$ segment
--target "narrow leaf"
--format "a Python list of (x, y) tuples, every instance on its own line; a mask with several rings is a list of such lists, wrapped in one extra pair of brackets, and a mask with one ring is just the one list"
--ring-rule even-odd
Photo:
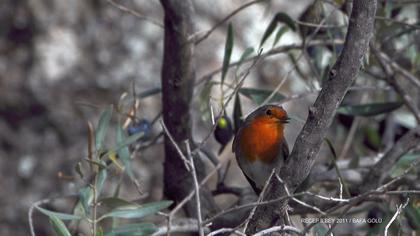
[(234, 39), (233, 38), (233, 28), (231, 24), (229, 24), (228, 28), (226, 41), (225, 46), (224, 56), (222, 72), (221, 83), (223, 84), (227, 72), (229, 68), (230, 60), (232, 52)]
[[(295, 32), (296, 28), (294, 20), (287, 14), (283, 12), (280, 12), (276, 14), (268, 26), (266, 30), (263, 35), (262, 39), (260, 43), (260, 48), (264, 43), (268, 38), (269, 38), (276, 28), (278, 23), (283, 23)], [(277, 32), (279, 39), (283, 33), (279, 32)]]
[(239, 94), (236, 94), (235, 97), (234, 108), (233, 115), (234, 121), (234, 125), (235, 135), (242, 123), (242, 110), (240, 101)]
[(97, 231), (96, 236), (104, 236), (104, 233), (102, 227), (99, 227)]
[(410, 204), (404, 209), (405, 215), (406, 215), (408, 220), (416, 231), (420, 229), (420, 207), (415, 205), (417, 203), (418, 205), (418, 198), (416, 199), (414, 199), (412, 204)]
[(333, 157), (331, 161), (331, 163), (328, 169), (329, 170), (333, 168), (335, 168), (339, 181), (341, 182), (343, 186), (344, 192), (347, 196), (350, 196), (350, 192), (345, 181), (342, 177), (341, 173), (336, 161), (337, 161), (338, 157), (335, 149), (334, 146), (330, 140), (331, 139), (325, 138), (324, 137), (324, 142), (325, 140), (330, 150), (333, 155)]
[(286, 25), (291, 29), (294, 31), (296, 31), (296, 27), (295, 22), (289, 15), (283, 12), (278, 12), (275, 17), (278, 23), (279, 22), (284, 23)]
[(275, 47), (275, 46), (281, 38), (288, 30), (288, 28), (284, 26), (280, 28), (279, 28), (275, 36), (275, 38), (273, 43), (273, 47)]
[(88, 187), (81, 188), (79, 191), (79, 202), (83, 209), (83, 211), (85, 214), (89, 214), (90, 210), (90, 204), (92, 203), (93, 199), (93, 191), (91, 187), (87, 186)]
[(117, 152), (121, 149), (135, 142), (139, 139), (145, 135), (143, 134), (145, 133), (141, 132), (132, 135), (126, 138), (124, 142), (119, 144), (114, 148), (110, 149), (106, 154), (105, 152), (105, 157), (113, 153), (111, 152)]
[(269, 24), (264, 33), (259, 46), (261, 48), (266, 40), (269, 38), (276, 28), (277, 26), (277, 22), (276, 15)]
[(149, 203), (143, 205), (137, 206), (130, 206), (117, 208), (108, 213), (104, 214), (100, 219), (111, 217), (126, 218), (126, 219), (133, 218), (139, 218), (147, 216), (156, 213), (161, 210), (166, 208), (172, 204), (172, 201), (163, 201), (159, 202)]
[[(94, 141), (95, 139), (94, 134), (94, 130), (93, 126), (91, 122), (88, 122), (88, 158), (89, 160), (93, 160), (94, 158), (94, 154), (93, 156), (94, 150)], [(93, 170), (93, 166), (91, 164), (90, 166), (91, 170)]]
[(88, 159), (84, 159), (85, 161), (91, 164), (99, 167), (100, 169), (107, 168), (107, 166), (102, 163), (101, 162)]
[(115, 152), (111, 152), (110, 154), (109, 152), (108, 159), (112, 161), (119, 170), (124, 170), (124, 166), (122, 166), (118, 160), (119, 158)]
[[(79, 199), (74, 208), (72, 212), (74, 213), (72, 214), (80, 217), (83, 218), (87, 217), (86, 211), (85, 210), (80, 200), (81, 199)], [(78, 224), (78, 219), (74, 220), (73, 219), (70, 223), (70, 226), (74, 226)]]
[(157, 229), (157, 228), (154, 224), (148, 223), (140, 223), (136, 224), (128, 224), (115, 227), (105, 234), (105, 236), (128, 236), (126, 235), (133, 236), (144, 236), (153, 234)]
[(208, 80), (204, 85), (200, 93), (199, 98), (199, 107), (200, 117), (203, 121), (207, 123), (210, 119), (211, 121), (210, 106), (210, 97), (213, 86), (217, 83)]
[[(119, 157), (122, 161), (124, 165), (125, 169), (126, 172), (131, 179), (135, 178), (134, 177), (131, 167), (131, 162), (130, 153), (128, 147), (128, 145), (127, 145), (125, 146), (124, 146), (118, 150), (118, 155)], [(126, 139), (123, 129), (120, 123), (121, 122), (118, 122), (117, 129), (117, 146), (121, 145), (121, 144), (125, 143)]]
[(96, 196), (98, 199), (98, 197), (102, 191), (105, 181), (107, 177), (107, 170), (108, 169), (104, 168), (100, 170), (97, 177), (96, 190)]
[(139, 99), (140, 98), (144, 98), (160, 93), (162, 89), (158, 87), (159, 88), (153, 88), (140, 93), (141, 94), (138, 94)]
[(334, 160), (337, 160), (338, 158), (337, 154), (333, 145), (330, 139), (326, 138), (324, 140), (326, 141), (327, 145), (328, 146), (330, 150), (333, 155)]
[(254, 52), (254, 48), (253, 47), (249, 47), (245, 49), (245, 50), (241, 56), (239, 61), (238, 62), (237, 68), (239, 68), (244, 61), (245, 60)]
[(314, 230), (315, 236), (323, 236), (327, 234), (328, 230), (328, 229), (324, 224), (320, 223), (319, 223), (314, 226)]
[(76, 164), (75, 168), (76, 174), (77, 172), (81, 179), (82, 178), (83, 180), (84, 175), (82, 169), (81, 163), (80, 161)]
[(414, 153), (412, 154), (407, 154), (401, 157), (393, 167), (390, 172), (390, 176), (393, 178), (397, 177), (404, 173), (404, 172), (411, 164), (414, 161), (418, 158), (420, 158), (420, 153)]
[(63, 213), (56, 212), (44, 209), (40, 207), (36, 206), (34, 207), (44, 214), (50, 217), (55, 217), (62, 220), (81, 220), (83, 217), (75, 215)]
[(369, 146), (370, 145), (377, 150), (381, 147), (381, 137), (377, 129), (371, 128), (373, 127), (366, 126), (363, 130), (365, 135), (366, 135), (367, 141)]
[(403, 102), (389, 102), (385, 103), (375, 103), (360, 105), (347, 105), (341, 106), (337, 109), (337, 113), (352, 116), (373, 116), (385, 113), (388, 113), (397, 109), (402, 106)]
[(136, 203), (133, 203), (117, 197), (109, 197), (107, 198), (102, 199), (98, 202), (100, 202), (102, 206), (103, 205), (110, 208), (116, 208), (120, 207), (131, 206), (140, 207), (140, 205)]
[(102, 149), (103, 147), (104, 142), (106, 134), (108, 130), (109, 124), (111, 119), (113, 107), (111, 105), (102, 113), (97, 127), (96, 134), (96, 138), (95, 136), (96, 142), (96, 150), (98, 151)]
[(71, 236), (70, 232), (69, 231), (65, 225), (62, 220), (60, 220), (57, 216), (51, 215), (53, 216), (49, 216), (50, 222), (52, 225), (54, 229), (57, 234), (57, 235), (62, 236)]
[[(269, 97), (273, 91), (264, 89), (248, 88), (241, 88), (240, 90), (239, 88), (239, 93), (245, 96), (253, 101), (259, 105), (263, 103), (265, 100), (265, 99)], [(270, 99), (269, 103), (273, 102), (277, 102), (282, 100), (286, 98), (285, 96), (277, 92), (277, 93), (273, 94), (275, 95)]]

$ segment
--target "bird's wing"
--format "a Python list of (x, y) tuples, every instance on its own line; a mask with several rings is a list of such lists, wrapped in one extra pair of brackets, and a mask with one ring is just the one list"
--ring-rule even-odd
[(289, 148), (286, 140), (284, 137), (284, 142), (281, 142), (280, 146), (281, 152), (283, 155), (284, 161), (286, 161), (289, 155)]
[(240, 136), (242, 132), (242, 127), (240, 127), (236, 133), (234, 137), (234, 139), (232, 145), (232, 152), (235, 153), (236, 146), (238, 141), (237, 142), (237, 137), (241, 137)]
[(253, 189), (254, 191), (257, 195), (258, 196), (259, 196), (262, 190), (263, 189), (258, 188), (256, 184), (251, 178), (246, 175), (246, 174), (242, 169), (241, 167), (241, 169), (244, 175)]

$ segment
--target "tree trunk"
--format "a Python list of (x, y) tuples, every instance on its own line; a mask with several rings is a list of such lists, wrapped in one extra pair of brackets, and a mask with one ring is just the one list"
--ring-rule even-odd
[[(192, 140), (191, 131), (190, 102), (191, 104), (194, 82), (194, 62), (193, 57), (194, 43), (189, 41), (189, 37), (193, 32), (193, 26), (192, 15), (194, 11), (192, 3), (190, 0), (177, 1), (173, 0), (160, 0), (165, 12), (165, 18), (164, 22), (165, 26), (164, 52), (161, 78), (162, 86), (163, 120), (173, 138), (181, 149), (186, 154), (184, 140)], [(194, 189), (193, 179), (191, 175), (186, 169), (183, 161), (168, 137), (165, 135), (164, 190), (164, 194), (169, 198), (178, 202), (185, 198)], [(201, 202), (202, 212), (203, 216), (207, 216), (213, 211), (217, 209), (211, 194), (206, 188), (202, 188), (200, 193), (202, 198)], [(205, 176), (205, 172), (203, 162), (196, 158), (195, 163), (199, 181)], [(195, 200), (191, 200), (186, 206), (187, 214), (192, 217), (196, 217), (197, 210), (195, 206)]]

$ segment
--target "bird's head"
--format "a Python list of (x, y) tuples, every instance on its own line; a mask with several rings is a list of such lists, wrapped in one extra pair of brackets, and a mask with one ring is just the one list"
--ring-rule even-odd
[(286, 111), (284, 110), (282, 106), (274, 105), (266, 105), (259, 108), (250, 114), (247, 119), (246, 122), (256, 121), (265, 123), (270, 124), (284, 124), (289, 122), (289, 118)]

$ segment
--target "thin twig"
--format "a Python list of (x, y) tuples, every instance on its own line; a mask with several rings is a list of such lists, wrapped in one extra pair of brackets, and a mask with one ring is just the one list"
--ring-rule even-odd
[(198, 181), (195, 167), (193, 157), (191, 153), (191, 150), (188, 139), (185, 142), (187, 153), (190, 163), (192, 178), (193, 176), (194, 187), (196, 198), (197, 218), (198, 221), (197, 222), (200, 236), (204, 236), (204, 231), (202, 225), (201, 203), (200, 200), (200, 193)]
[(388, 182), (377, 188), (378, 191), (382, 191), (385, 190), (391, 185), (400, 180), (404, 177), (420, 163), (420, 158), (417, 158), (417, 159), (410, 163), (410, 166), (404, 170), (404, 172), (400, 175), (394, 178)]
[(337, 159), (340, 160), (341, 160), (346, 157), (347, 154), (350, 148), (355, 136), (356, 132), (357, 131), (362, 118), (360, 117), (355, 117), (350, 128), (349, 132), (345, 141), (341, 152)]
[(184, 163), (185, 168), (189, 171), (191, 170), (190, 168), (190, 164), (189, 162), (180, 148), (177, 144), (167, 128), (163, 120), (160, 120), (161, 125), (164, 132), (169, 138), (171, 142), (176, 149), (178, 153), (182, 159)]
[[(275, 174), (276, 170), (277, 169), (273, 169), (269, 177), (265, 182), (264, 186), (258, 198), (257, 203), (261, 203), (264, 197), (266, 191), (268, 187), (270, 181), (273, 175)], [(243, 229), (243, 232), (246, 232), (246, 230), (250, 221), (254, 214), (258, 205), (255, 205), (255, 206), (251, 211), (245, 222), (245, 225)]]
[(342, 219), (347, 212), (352, 208), (353, 208), (354, 204), (355, 205), (357, 204), (355, 203), (348, 205), (342, 212), (336, 220), (335, 218), (333, 223), (325, 235), (332, 235), (332, 230), (334, 229), (338, 222), (337, 219)]
[(383, 57), (378, 49), (372, 44), (371, 43), (371, 48), (373, 53), (378, 61), (383, 71), (385, 72), (386, 76), (385, 80), (393, 87), (396, 92), (400, 95), (408, 109), (412, 112), (418, 124), (420, 124), (420, 112), (413, 100), (409, 95), (398, 83), (395, 77), (394, 73), (391, 69), (386, 63), (390, 61), (385, 61), (385, 57)]
[[(176, 218), (172, 224), (170, 230), (170, 232), (175, 233), (180, 233), (197, 232), (198, 230), (197, 221), (198, 220), (186, 218), (188, 219)], [(168, 234), (169, 230), (167, 225), (165, 226), (161, 226), (157, 229), (158, 230), (151, 235), (153, 236), (161, 236), (167, 234)], [(204, 229), (207, 230), (208, 232), (208, 229)]]
[[(241, 62), (240, 60), (233, 62), (229, 64), (229, 68), (232, 67), (239, 65), (240, 63), (244, 63), (248, 62), (253, 61), (257, 58), (264, 59), (268, 57), (287, 52), (291, 50), (297, 50), (302, 48), (303, 44), (299, 43), (295, 43), (289, 45), (279, 46), (259, 55), (258, 54), (254, 56), (250, 57), (246, 59)], [(343, 44), (343, 40), (339, 39), (334, 39), (336, 40), (314, 40), (305, 44), (308, 46), (316, 46), (334, 44), (340, 45)], [(195, 86), (196, 86), (210, 79), (215, 75), (221, 72), (222, 70), (222, 66), (198, 78), (196, 82), (195, 81)]]
[[(192, 35), (191, 38), (194, 42), (196, 46), (197, 45), (210, 36), (210, 34), (220, 26), (230, 19), (232, 17), (244, 9), (254, 4), (265, 0), (254, 0), (243, 5), (233, 11), (216, 24), (210, 29), (204, 32), (199, 32)], [(201, 35), (203, 36), (198, 36)]]
[(331, 197), (327, 197), (320, 195), (310, 192), (307, 191), (303, 193), (305, 193), (305, 194), (318, 198), (322, 200), (337, 202), (349, 202), (349, 199), (337, 198)]
[(35, 208), (40, 206), (40, 205), (49, 203), (54, 200), (59, 199), (71, 197), (72, 198), (77, 198), (80, 196), (77, 194), (71, 194), (69, 195), (56, 197), (44, 199), (32, 203), (28, 211), (28, 220), (31, 236), (36, 236), (33, 223), (33, 212)]
[[(193, 190), (170, 212), (168, 218), (169, 218), (168, 221), (194, 196), (195, 192), (194, 190)], [(213, 175), (218, 172), (218, 171), (224, 164), (226, 162), (230, 160), (230, 158), (227, 158), (219, 163), (205, 178), (203, 178), (199, 185), (199, 188), (208, 182)], [(170, 229), (169, 225), (168, 228), (169, 229)], [(170, 232), (170, 231), (171, 230), (167, 231)]]
[(33, 203), (30, 207), (28, 213), (28, 219), (30, 230), (31, 236), (36, 236), (33, 223), (33, 212), (34, 208), (39, 206), (43, 204), (47, 204), (47, 203), (51, 202), (52, 199), (48, 198), (48, 199), (39, 200), (39, 201)]
[(323, 29), (334, 28), (341, 28), (348, 27), (345, 25), (330, 25), (322, 24), (318, 24), (311, 22), (306, 22), (298, 20), (295, 20), (295, 22), (299, 25), (310, 27)]
[(409, 27), (417, 30), (420, 29), (419, 22), (413, 23), (415, 24), (411, 24), (406, 22), (401, 21), (386, 17), (380, 16), (376, 16), (375, 19), (378, 20), (386, 21), (391, 22), (395, 24), (397, 24)]
[[(353, 121), (350, 129), (348, 134), (341, 152), (337, 159), (337, 160), (341, 160), (346, 157), (347, 154), (350, 148), (356, 134), (358, 128), (362, 120), (362, 118), (360, 117), (356, 117)], [(350, 193), (346, 183), (345, 183), (343, 178), (342, 177), (341, 172), (336, 163), (334, 159), (334, 166), (338, 176), (338, 179), (340, 187), (340, 198), (342, 198), (343, 190), (343, 186), (347, 196), (350, 196)], [(364, 93), (359, 101), (362, 103), (367, 99), (367, 93)]]
[(151, 19), (145, 16), (138, 12), (128, 8), (115, 2), (112, 0), (107, 0), (108, 4), (109, 3), (116, 8), (122, 11), (130, 14), (140, 19), (155, 25), (159, 27), (160, 28), (164, 28), (164, 25), (161, 23)]
[(290, 198), (297, 203), (303, 206), (311, 209), (315, 211), (316, 212), (320, 213), (320, 214), (325, 216), (326, 215), (328, 214), (317, 207), (304, 202), (294, 197)]
[(379, 55), (381, 57), (396, 71), (398, 72), (406, 78), (420, 89), (420, 79), (415, 76), (408, 71), (402, 67), (396, 62), (393, 60), (386, 54), (384, 52), (380, 52)]
[[(259, 202), (254, 202), (246, 204), (245, 204), (224, 210), (218, 213), (207, 219), (203, 222), (205, 225), (210, 223), (215, 219), (223, 215), (237, 211), (245, 209), (262, 205), (270, 204), (278, 202), (287, 198), (289, 198), (288, 196), (284, 196), (279, 198), (267, 201)], [(298, 196), (301, 194), (296, 194), (292, 196)]]
[(389, 222), (386, 226), (385, 228), (384, 235), (387, 236), (388, 234), (388, 230), (391, 225), (402, 211), (408, 204), (409, 202), (409, 198), (407, 198), (404, 204), (399, 204), (401, 205), (397, 206), (397, 209), (395, 213)]
[(97, 179), (98, 173), (96, 173), (95, 178), (94, 184), (90, 186), (93, 192), (93, 202), (92, 219), (92, 235), (95, 236), (96, 236), (97, 228), (97, 204), (97, 198), (98, 196), (96, 187), (97, 183)]
[[(241, 78), (233, 91), (227, 98), (224, 103), (223, 107), (227, 107), (227, 106), (232, 100), (242, 86), (245, 80), (248, 76), (250, 73), (252, 68), (256, 65), (260, 58), (262, 51), (263, 50), (260, 50), (257, 55), (254, 59), (252, 64), (251, 64), (245, 72), (241, 73)], [(223, 108), (219, 113), (218, 111), (216, 122), (215, 120), (215, 125), (213, 125), (211, 129), (199, 144), (192, 152), (194, 154), (201, 150), (205, 144), (206, 142), (211, 136), (216, 128), (217, 125), (219, 121), (222, 117), (223, 111), (224, 113)]]
[[(408, 168), (406, 168), (402, 174), (394, 178), (388, 182), (379, 187), (375, 189), (351, 198), (347, 199), (347, 201), (339, 204), (331, 208), (326, 211), (327, 214), (331, 213), (347, 205), (347, 208), (343, 211), (342, 216), (344, 215), (343, 213), (347, 212), (351, 207), (359, 203), (372, 195), (383, 194), (388, 194), (392, 195), (399, 194), (416, 194), (420, 193), (420, 190), (411, 190), (389, 191), (385, 191), (388, 187), (405, 176), (420, 163), (420, 159), (416, 159), (416, 160), (412, 162)], [(312, 223), (307, 225), (303, 231), (304, 233), (308, 232), (313, 226), (318, 223)]]
[[(279, 92), (281, 88), (288, 78), (290, 74), (294, 71), (297, 66), (298, 61), (303, 57), (304, 59), (308, 44), (318, 32), (320, 28), (326, 21), (335, 11), (335, 8), (330, 14), (321, 21), (319, 25), (304, 41), (302, 45), (302, 50), (298, 57), (296, 58), (296, 62), (289, 71), (285, 74), (276, 87), (271, 93), (263, 102), (260, 106), (262, 106), (266, 104)], [(311, 63), (310, 59), (309, 61), (308, 59), (308, 63)]]
[(331, 197), (327, 197), (323, 196), (308, 191), (297, 193), (289, 196), (284, 196), (274, 199), (266, 201), (258, 202), (254, 202), (246, 204), (245, 204), (224, 210), (214, 215), (210, 218), (205, 220), (202, 224), (206, 225), (210, 223), (215, 219), (223, 215), (230, 213), (248, 208), (265, 205), (272, 204), (282, 201), (289, 198), (294, 197), (304, 196), (306, 195), (315, 197), (325, 201), (328, 201), (342, 203), (347, 203), (351, 200), (349, 199), (342, 199)]
[(230, 233), (235, 234), (241, 236), (246, 236), (246, 234), (245, 234), (240, 231), (236, 229), (230, 228), (222, 228), (220, 229), (219, 229), (209, 233), (207, 236), (217, 236), (215, 235)]
[(254, 234), (251, 236), (263, 236), (271, 234), (269, 233), (280, 232), (285, 232), (294, 233), (298, 235), (305, 235), (302, 231), (292, 226), (284, 225), (282, 226), (276, 226), (266, 229), (265, 229)]

